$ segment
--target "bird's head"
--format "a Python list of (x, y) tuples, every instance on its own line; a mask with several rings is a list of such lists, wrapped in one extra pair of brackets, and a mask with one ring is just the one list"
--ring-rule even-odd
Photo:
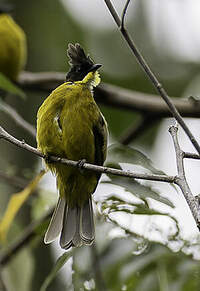
[(69, 58), (69, 63), (71, 67), (66, 76), (66, 82), (71, 81), (71, 82), (83, 80), (87, 75), (90, 72), (95, 72), (102, 66), (99, 64), (94, 64), (94, 63), (90, 57), (86, 55), (82, 47), (77, 43), (74, 45), (70, 43), (68, 46), (67, 54)]

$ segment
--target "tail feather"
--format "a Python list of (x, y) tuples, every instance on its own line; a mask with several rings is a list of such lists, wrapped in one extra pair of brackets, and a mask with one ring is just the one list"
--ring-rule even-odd
[(55, 240), (58, 235), (60, 234), (61, 230), (62, 230), (64, 213), (66, 202), (64, 198), (59, 198), (58, 202), (53, 214), (49, 225), (44, 238), (44, 241), (46, 244), (50, 243)]
[(91, 198), (89, 198), (89, 200), (85, 203), (81, 209), (81, 224), (80, 235), (84, 243), (89, 244), (91, 244), (93, 241), (95, 236), (94, 221), (92, 203)]
[(77, 206), (76, 208), (77, 210), (76, 223), (75, 221), (76, 225), (76, 231), (72, 239), (72, 246), (78, 247), (82, 245), (82, 240), (80, 236), (80, 219), (81, 211), (80, 207)]
[(84, 244), (89, 245), (94, 241), (95, 235), (94, 222), (92, 204), (91, 198), (88, 199), (82, 207), (76, 206), (72, 208), (68, 206), (64, 198), (59, 198), (57, 205), (55, 209), (45, 236), (44, 241), (46, 244), (51, 242), (56, 239), (57, 236), (61, 233), (60, 241), (60, 245), (63, 249), (67, 249), (74, 246), (78, 247)]
[(60, 244), (63, 249), (67, 249), (71, 247), (72, 246), (79, 246), (82, 244), (81, 239), (79, 234), (80, 224), (80, 208), (77, 207), (71, 208), (67, 206), (65, 210), (65, 214), (64, 215), (62, 232), (61, 233)]
[(73, 208), (67, 207), (66, 210), (64, 217), (63, 223), (63, 227), (61, 235), (60, 244), (62, 248), (67, 249), (72, 246), (78, 247), (84, 244), (89, 245), (94, 241), (95, 233), (94, 225), (93, 212), (91, 198), (89, 198), (85, 204), (82, 207), (76, 206)]

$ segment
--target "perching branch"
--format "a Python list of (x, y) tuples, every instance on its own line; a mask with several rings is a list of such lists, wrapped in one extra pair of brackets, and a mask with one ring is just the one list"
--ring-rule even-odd
[[(95, 165), (87, 163), (82, 163), (81, 168), (101, 173), (107, 173), (119, 176), (122, 176), (132, 178), (147, 180), (164, 182), (173, 183), (177, 177), (164, 175), (147, 174), (135, 173), (128, 171), (119, 170), (117, 169), (100, 166)], [(0, 140), (1, 138), (9, 142), (34, 154), (40, 157), (45, 159), (47, 157), (35, 148), (29, 145), (23, 141), (20, 141), (11, 135), (7, 132), (0, 126)], [(57, 162), (75, 167), (80, 168), (80, 162), (78, 161), (74, 161), (54, 156), (48, 156), (48, 160), (52, 162)]]
[(120, 30), (120, 31), (128, 45), (131, 51), (134, 55), (136, 58), (138, 62), (145, 72), (160, 95), (166, 103), (171, 113), (181, 126), (189, 138), (195, 148), (200, 155), (200, 147), (198, 143), (186, 124), (178, 111), (170, 99), (167, 93), (160, 82), (159, 82), (157, 78), (150, 68), (140, 52), (136, 46), (125, 28), (122, 24), (120, 19), (117, 13), (110, 0), (104, 0), (106, 5)]
[(192, 193), (186, 180), (184, 166), (183, 160), (184, 158), (184, 153), (181, 149), (179, 144), (177, 135), (178, 129), (176, 126), (172, 126), (168, 129), (172, 137), (174, 145), (176, 156), (177, 169), (178, 175), (177, 175), (175, 183), (178, 185), (182, 192), (188, 205), (195, 220), (196, 224), (200, 231), (200, 215), (196, 199), (195, 198)]
[[(125, 171), (101, 166), (97, 166), (92, 164), (86, 163), (81, 164), (81, 168), (102, 173), (107, 173), (119, 176), (123, 176), (126, 177), (146, 180), (163, 182), (174, 183), (178, 185), (182, 191), (190, 208), (198, 227), (200, 227), (200, 221), (197, 204), (195, 199), (190, 190), (185, 179), (183, 164), (184, 153), (179, 150), (179, 146), (177, 138), (174, 134), (173, 128), (172, 126), (170, 132), (173, 138), (176, 151), (177, 158), (178, 172), (178, 176), (157, 175), (153, 174), (149, 175), (149, 174), (134, 173), (129, 171)], [(27, 144), (23, 141), (20, 141), (12, 136), (1, 127), (0, 128), (0, 139), (2, 138), (15, 145), (33, 153), (36, 155), (45, 159), (45, 155), (40, 152), (35, 148)], [(52, 156), (48, 156), (48, 160), (80, 168), (80, 162), (76, 161), (68, 160), (60, 157)]]

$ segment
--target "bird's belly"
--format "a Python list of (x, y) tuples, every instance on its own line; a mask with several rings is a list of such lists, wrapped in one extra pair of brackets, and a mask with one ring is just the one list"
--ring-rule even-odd
[(80, 124), (75, 127), (73, 127), (66, 129), (66, 130), (65, 150), (67, 158), (74, 160), (79, 160), (84, 159), (88, 162), (89, 162), (93, 163), (94, 161), (95, 152), (94, 143), (94, 138), (92, 130), (88, 123), (84, 123)]

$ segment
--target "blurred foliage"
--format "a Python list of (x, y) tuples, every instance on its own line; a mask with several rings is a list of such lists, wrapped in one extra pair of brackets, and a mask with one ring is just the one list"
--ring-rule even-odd
[(70, 252), (66, 252), (60, 257), (59, 257), (54, 266), (52, 270), (48, 276), (46, 278), (40, 289), (40, 291), (46, 291), (52, 280), (53, 280), (57, 273), (69, 259), (71, 257), (71, 253)]
[(0, 239), (1, 243), (5, 243), (6, 238), (10, 227), (17, 213), (29, 197), (34, 191), (38, 185), (39, 182), (45, 173), (43, 169), (34, 179), (34, 180), (29, 183), (28, 186), (21, 191), (17, 193), (12, 194), (11, 198), (10, 199), (6, 210), (4, 214), (4, 215), (0, 221)]
[[(0, 72), (0, 89), (12, 94), (18, 96), (22, 98), (25, 98), (25, 93), (18, 87), (7, 78), (4, 74)], [(4, 94), (3, 91), (2, 93)], [(0, 97), (2, 97), (1, 95)]]
[[(150, 159), (141, 152), (128, 146), (125, 146), (117, 144), (113, 144), (108, 147), (108, 157), (105, 163), (105, 166), (121, 169), (120, 163), (126, 164), (126, 170), (131, 169), (131, 167), (135, 165), (139, 165), (141, 173), (164, 174), (163, 172), (154, 168)], [(145, 186), (135, 179), (131, 179), (123, 177), (114, 176), (114, 175), (107, 174), (110, 179), (109, 181), (104, 181), (104, 183), (109, 183), (117, 185), (123, 187), (127, 191), (131, 193), (142, 200), (145, 205), (148, 205), (147, 198), (150, 198), (166, 204), (171, 207), (174, 207), (171, 201), (164, 197), (163, 197), (150, 187), (146, 185)]]
[[(47, 246), (42, 243), (45, 222), (39, 227), (34, 239), (15, 255), (2, 269), (1, 278), (9, 291), (31, 291), (46, 290), (50, 291), (77, 290), (93, 290), (180, 291), (198, 291), (200, 287), (199, 261), (200, 245), (199, 236), (185, 240), (182, 236), (178, 221), (171, 213), (177, 211), (164, 190), (160, 193), (148, 183), (114, 176), (105, 176), (100, 186), (108, 187), (109, 196), (99, 199), (98, 206), (100, 214), (97, 213), (96, 246), (84, 247), (73, 250), (73, 259), (68, 260), (68, 252), (59, 259), (61, 252), (56, 245)], [(26, 32), (28, 43), (28, 56), (27, 71), (68, 71), (66, 49), (69, 42), (80, 42), (86, 50), (97, 62), (102, 63), (101, 77), (103, 81), (147, 93), (155, 93), (153, 86), (130, 53), (115, 26), (98, 28), (94, 25), (85, 25), (80, 20), (84, 17), (75, 16), (69, 1), (67, 10), (59, 0), (28, 1), (24, 0), (9, 0), (15, 7), (13, 15)], [(178, 60), (167, 52), (167, 45), (165, 51), (155, 50), (155, 41), (149, 28), (145, 1), (132, 1), (128, 11), (127, 26), (137, 45), (171, 96), (194, 95), (193, 86), (186, 90), (191, 81), (198, 76), (199, 63)], [(0, 214), (2, 218), (11, 193), (24, 189), (14, 182), (19, 178), (31, 180), (38, 172), (38, 161), (34, 156), (1, 140), (0, 146), (1, 158), (0, 171), (9, 176), (7, 180), (0, 174)], [(164, 174), (154, 167), (148, 157), (134, 148), (149, 149), (153, 147), (158, 125), (145, 132), (134, 144), (134, 147), (124, 147), (116, 144), (109, 147), (107, 165), (126, 170), (139, 169), (143, 173)], [(9, 248), (11, 242), (20, 236), (33, 219), (40, 218), (54, 201), (48, 190), (42, 185), (39, 192), (28, 200), (16, 216), (9, 233), (7, 244), (1, 248), (0, 253)], [(36, 113), (39, 106), (46, 97), (46, 93), (26, 90), (26, 101), (8, 94), (4, 100), (16, 109), (31, 124), (36, 125)], [(140, 115), (135, 112), (126, 112), (119, 109), (100, 106), (108, 122), (111, 140), (117, 141), (120, 136)], [(0, 111), (0, 124), (15, 136), (35, 146), (35, 141), (27, 132), (15, 125), (6, 114)], [(4, 87), (16, 95), (23, 95), (20, 89), (4, 80)], [(80, 11), (87, 2), (79, 1)], [(94, 12), (88, 7), (88, 19)], [(144, 217), (143, 223), (138, 222), (138, 217)], [(13, 177), (12, 184), (8, 181)], [(167, 229), (165, 234), (163, 228)]]

